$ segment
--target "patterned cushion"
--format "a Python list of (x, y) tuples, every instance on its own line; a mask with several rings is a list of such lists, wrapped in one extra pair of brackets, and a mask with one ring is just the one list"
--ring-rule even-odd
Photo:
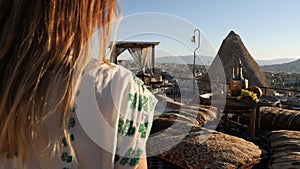
[[(154, 121), (153, 125), (155, 132), (153, 131), (147, 143), (147, 152), (150, 156), (160, 158), (165, 165), (167, 161), (180, 168), (233, 168), (250, 168), (259, 164), (261, 160), (262, 151), (253, 143), (240, 138), (207, 129), (204, 128), (206, 123), (214, 118), (214, 115), (205, 115), (207, 112), (214, 113), (209, 111), (204, 112), (202, 109), (196, 113), (186, 108), (180, 110), (180, 116), (177, 111), (170, 112), (165, 114)], [(200, 120), (204, 118), (204, 122)]]
[(209, 106), (199, 105), (195, 106), (189, 105), (184, 105), (186, 106), (181, 106), (179, 107), (181, 108), (170, 111), (165, 112), (158, 117), (153, 121), (152, 129), (151, 130), (151, 134), (159, 132), (166, 129), (174, 124), (174, 122), (178, 122), (180, 123), (202, 127), (209, 121), (217, 120), (217, 110), (215, 107)]
[[(250, 168), (254, 166), (260, 162), (260, 157), (262, 153), (258, 146), (254, 145), (254, 144), (243, 139), (225, 134), (218, 132), (214, 132), (202, 129), (197, 128), (193, 128), (191, 132), (180, 142), (168, 151), (163, 152), (157, 156), (174, 164), (183, 168), (222, 168), (226, 169), (231, 168), (238, 168), (248, 165), (246, 166)], [(158, 142), (166, 141), (164, 140), (159, 140)]]
[(284, 109), (276, 107), (264, 107), (260, 109), (261, 123), (261, 127), (266, 129), (273, 130), (295, 130), (300, 131), (300, 111)]
[(300, 132), (298, 131), (278, 130), (274, 131), (272, 131), (269, 136), (269, 140), (271, 151), (270, 166), (268, 167), (272, 168), (276, 169), (276, 168), (280, 169), (289, 168), (300, 168)]

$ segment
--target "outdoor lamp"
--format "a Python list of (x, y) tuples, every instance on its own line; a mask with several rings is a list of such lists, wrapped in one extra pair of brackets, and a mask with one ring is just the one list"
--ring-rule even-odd
[(197, 41), (198, 39), (198, 44), (194, 51), (194, 55), (193, 60), (194, 58), (193, 63), (193, 92), (195, 92), (195, 78), (196, 76), (195, 71), (195, 67), (196, 51), (199, 49), (200, 45), (200, 31), (199, 29), (195, 29), (194, 31), (194, 35), (192, 37), (191, 41), (194, 43), (196, 43), (196, 39), (195, 35), (197, 30), (198, 34), (198, 38)]

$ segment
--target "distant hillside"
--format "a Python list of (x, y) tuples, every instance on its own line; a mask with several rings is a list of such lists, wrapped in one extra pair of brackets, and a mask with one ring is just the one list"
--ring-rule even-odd
[[(186, 56), (171, 56), (157, 57), (156, 59), (156, 63), (167, 63), (186, 64), (193, 64), (193, 55), (188, 55)], [(285, 58), (283, 59), (262, 60), (254, 60), (261, 66), (268, 65), (272, 65), (277, 64), (288, 63), (296, 60), (298, 59), (292, 58)], [(198, 56), (200, 55), (196, 56), (196, 64), (203, 65), (203, 64), (208, 65), (210, 65), (214, 59), (216, 57), (208, 56)]]
[[(157, 63), (167, 63), (184, 64), (193, 64), (194, 58), (193, 60), (194, 56), (193, 55), (190, 55), (186, 56), (171, 56), (157, 57), (155, 61)], [(197, 55), (195, 61), (197, 65), (210, 65), (214, 58), (215, 57), (207, 56), (201, 56)]]
[(300, 73), (300, 59), (298, 59), (298, 60), (287, 63), (278, 64), (272, 65), (262, 66), (263, 71), (275, 72), (279, 72), (280, 71), (285, 72)]
[(260, 66), (271, 65), (286, 63), (292, 62), (298, 59), (294, 58), (280, 58), (280, 59), (264, 60), (256, 60), (256, 61)]
[[(263, 71), (272, 71), (279, 72), (277, 71), (292, 72), (300, 72), (300, 59), (286, 58), (282, 59), (264, 60), (256, 60), (256, 61), (261, 67)], [(171, 56), (157, 57), (155, 61), (157, 63), (165, 63), (186, 64), (193, 64), (193, 55), (189, 55), (187, 56)], [(214, 57), (208, 56), (196, 56), (196, 63), (197, 65), (201, 65), (205, 64), (206, 65), (210, 65), (214, 59)], [(129, 67), (137, 67), (137, 63), (134, 62), (136, 61), (131, 60), (130, 62), (126, 61), (126, 64), (130, 64)]]

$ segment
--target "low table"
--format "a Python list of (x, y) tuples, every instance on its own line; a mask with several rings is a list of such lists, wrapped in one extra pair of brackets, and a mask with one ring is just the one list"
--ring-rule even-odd
[(207, 94), (200, 95), (200, 103), (208, 105), (207, 104), (211, 105), (212, 104), (216, 105), (219, 109), (223, 109), (223, 111), (225, 118), (225, 127), (227, 127), (228, 118), (228, 114), (237, 114), (238, 116), (238, 122), (230, 121), (238, 125), (242, 125), (240, 124), (239, 123), (239, 114), (248, 113), (249, 113), (249, 120), (250, 122), (248, 127), (249, 129), (250, 137), (253, 138), (255, 137), (255, 133), (260, 127), (260, 107), (267, 106), (276, 106), (280, 101), (276, 97), (270, 96), (265, 95), (260, 98), (259, 102), (250, 102), (237, 100), (236, 98), (229, 96), (225, 96), (219, 98), (226, 99), (225, 104), (218, 104), (219, 102), (222, 103), (222, 101), (215, 98), (212, 102), (211, 99), (213, 95), (212, 93), (205, 93)]
[[(235, 99), (229, 98), (227, 98), (225, 103), (225, 107), (223, 112), (225, 116), (225, 122), (224, 120), (225, 126), (226, 127), (227, 127), (228, 115), (229, 113), (233, 114), (237, 114), (237, 115), (245, 113), (249, 113), (249, 129), (250, 137), (254, 139), (256, 130), (260, 128), (260, 107), (267, 106), (272, 106), (272, 104), (267, 102), (263, 102), (259, 101), (258, 103), (254, 102), (249, 102), (239, 101)], [(236, 124), (240, 125), (239, 122), (239, 117), (237, 123), (233, 122)]]

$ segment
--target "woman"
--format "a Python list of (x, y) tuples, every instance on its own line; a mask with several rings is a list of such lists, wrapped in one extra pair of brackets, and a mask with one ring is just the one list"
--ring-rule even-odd
[[(82, 0), (78, 1), (66, 0), (38, 0), (26, 1), (14, 0), (8, 1), (0, 0), (0, 7), (0, 135), (0, 168), (7, 168), (128, 168), (147, 168), (146, 159), (141, 159), (141, 154), (145, 154), (144, 145), (149, 133), (131, 132), (135, 129), (147, 128), (146, 132), (150, 131), (151, 117), (153, 110), (149, 108), (155, 106), (156, 100), (129, 71), (114, 65), (106, 64), (104, 60), (105, 50), (110, 39), (111, 23), (119, 14), (118, 4), (113, 0)], [(85, 88), (87, 82), (83, 80), (80, 85), (80, 79), (91, 77), (94, 84), (94, 95), (100, 113), (114, 131), (110, 138), (103, 137), (103, 141), (110, 140), (112, 149), (107, 149), (95, 142), (80, 121), (78, 113), (87, 112), (89, 108), (84, 109), (81, 105), (85, 91), (80, 90), (80, 94), (75, 98), (78, 89)], [(91, 54), (91, 37), (98, 28), (100, 55), (97, 62), (90, 63), (81, 77), (82, 73), (88, 62)], [(147, 96), (148, 100), (142, 103), (148, 110), (140, 109), (141, 96)], [(110, 78), (102, 78), (104, 72)], [(119, 89), (122, 93), (115, 92), (115, 88)], [(120, 113), (123, 109), (127, 112)], [(116, 97), (120, 100), (112, 100)], [(126, 142), (125, 146), (121, 146)]]

